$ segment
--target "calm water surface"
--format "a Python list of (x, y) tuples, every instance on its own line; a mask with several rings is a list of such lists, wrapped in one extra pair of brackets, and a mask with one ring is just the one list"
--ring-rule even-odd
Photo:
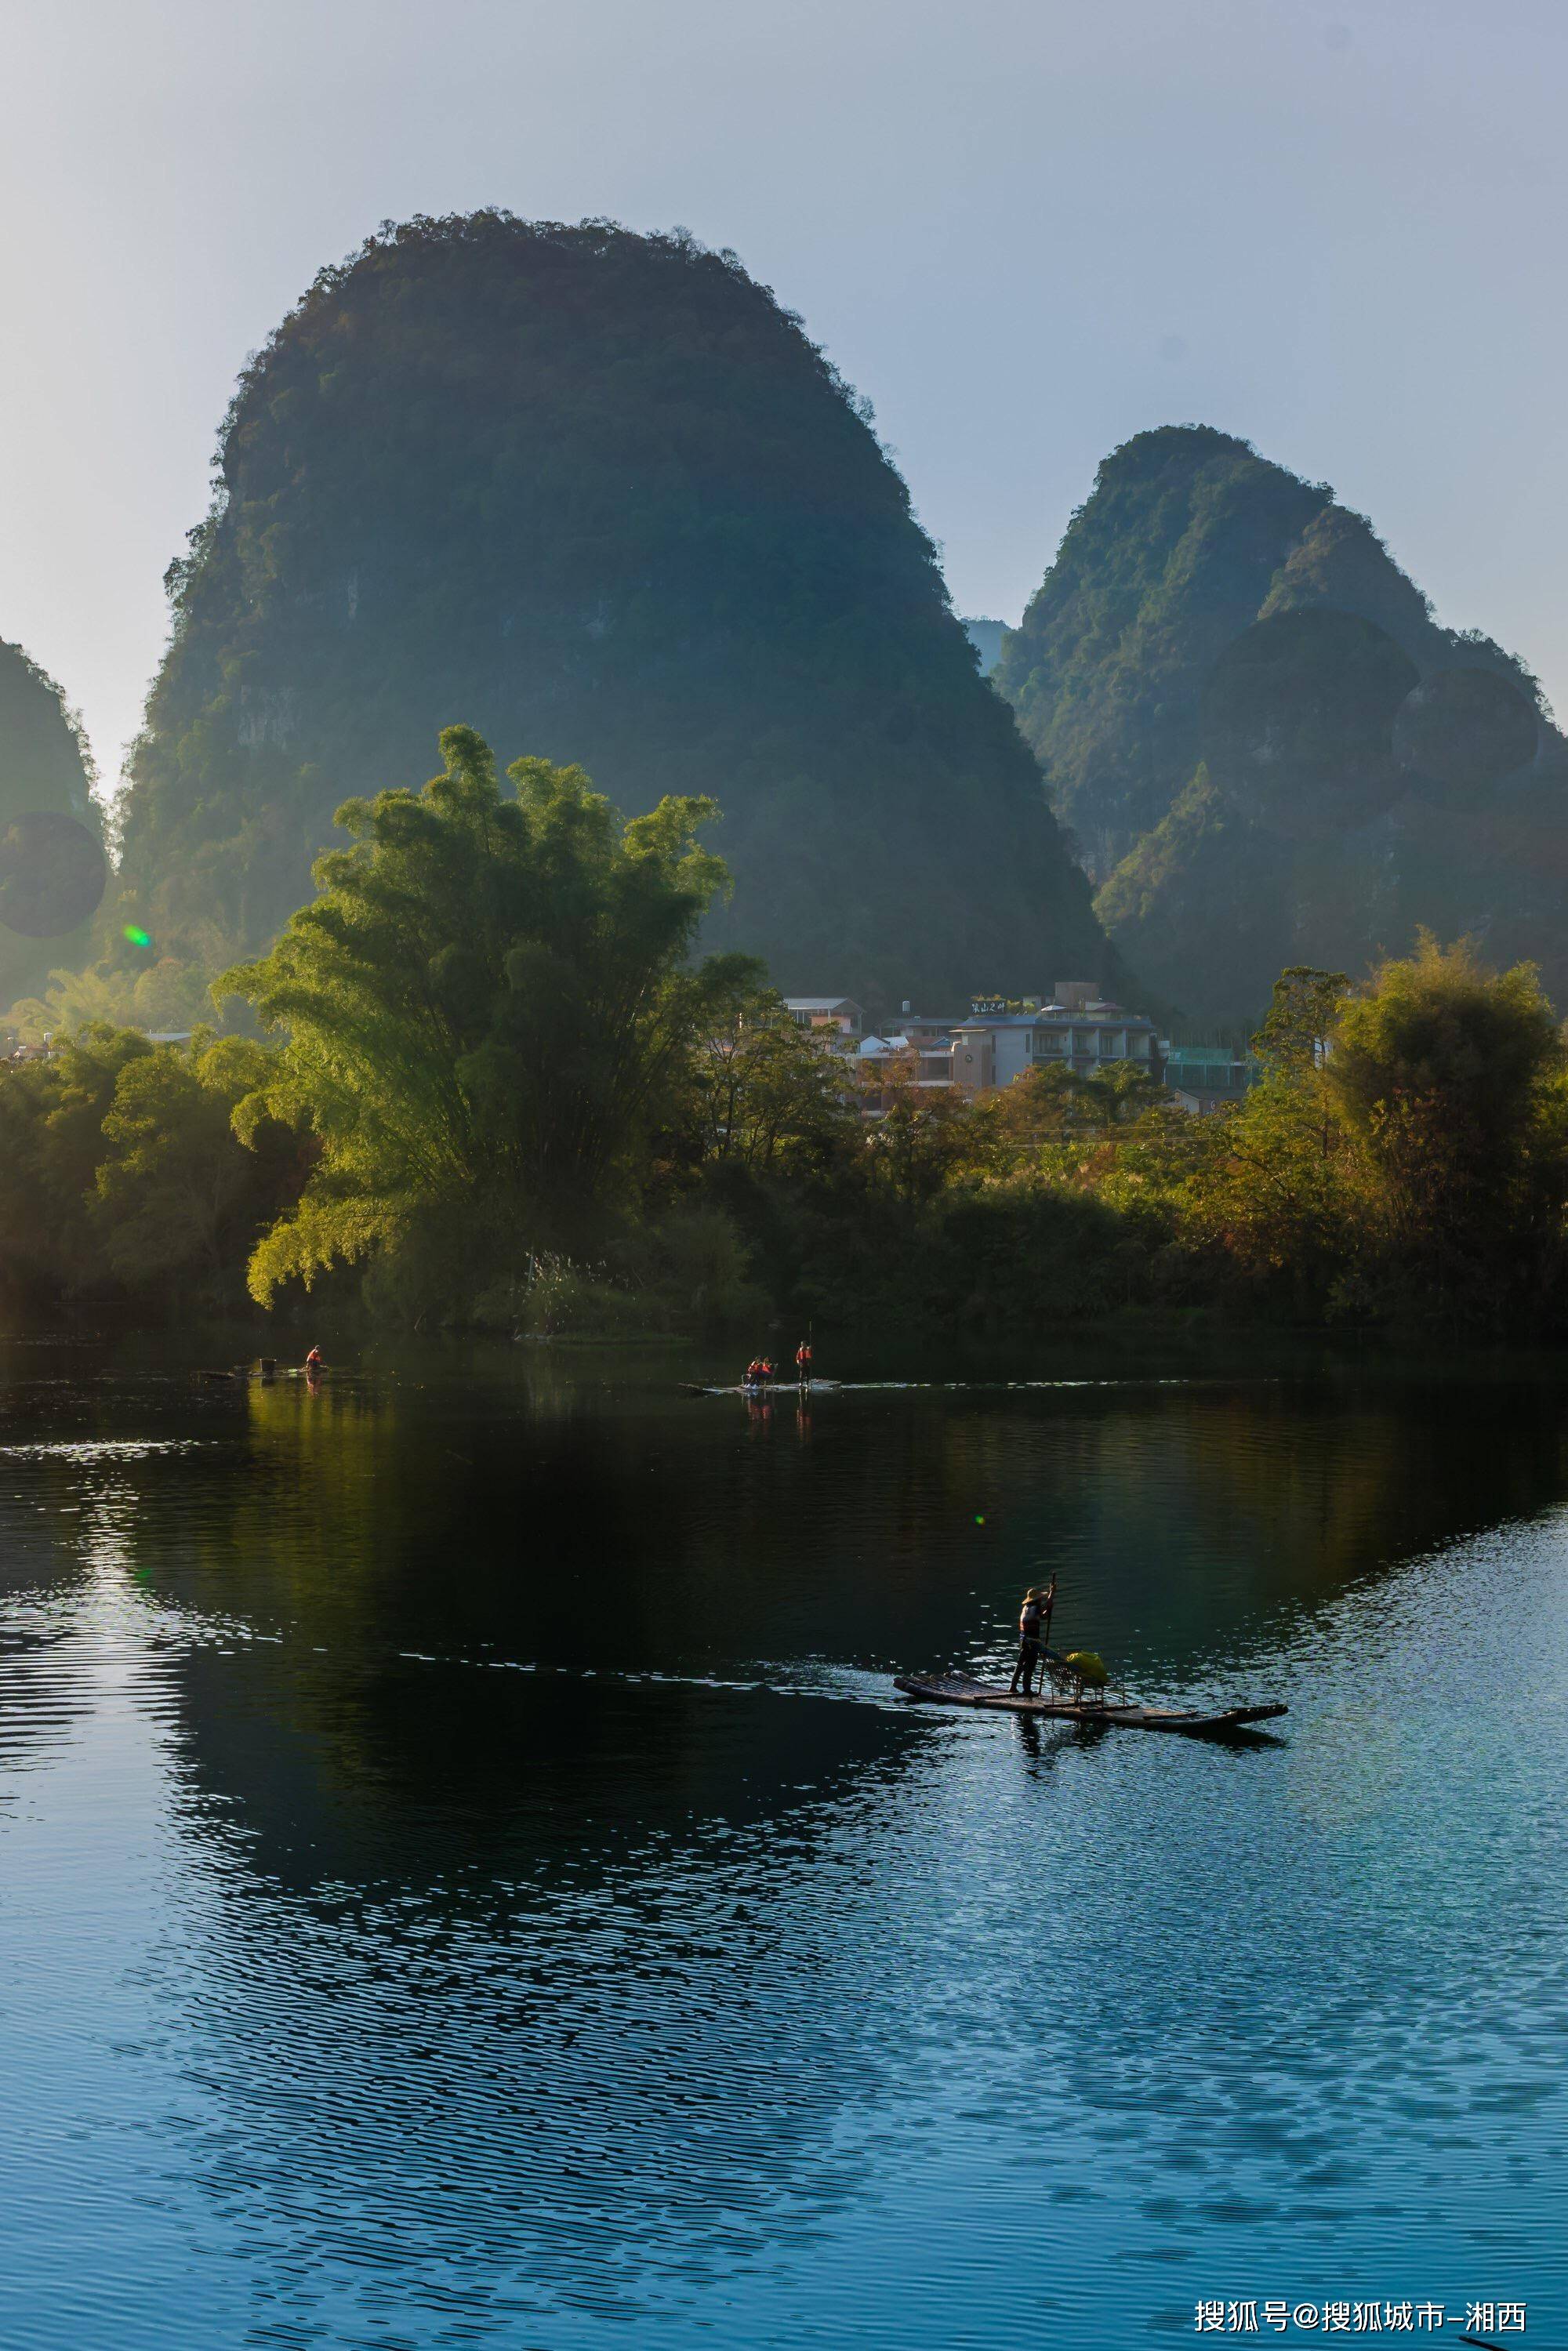
[[(770, 1413), (678, 1393), (691, 1359), (374, 1352), (324, 1386), (202, 1387), (154, 1348), (0, 1344), (0, 2064), (10, 2123), (0, 2155), (0, 2341), (11, 2351), (497, 2346), (510, 2351), (1145, 2344), (1192, 2335), (1197, 2299), (1441, 2303), (1455, 2341), (1470, 2301), (1526, 2300), (1531, 2342), (1568, 2346), (1563, 1791), (1568, 1749), (1568, 1383), (1062, 1370), (1063, 1385), (852, 1389)], [(1284, 1739), (1238, 1749), (955, 1716), (897, 1700), (893, 1668), (1002, 1664), (1021, 1585), (1057, 1569), (1060, 1635), (1102, 1648), (1148, 1695), (1288, 1699)]]

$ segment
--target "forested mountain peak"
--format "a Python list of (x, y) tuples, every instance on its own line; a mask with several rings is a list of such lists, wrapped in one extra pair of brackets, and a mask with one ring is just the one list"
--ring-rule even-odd
[(1332, 495), (1258, 456), (1248, 443), (1207, 427), (1183, 424), (1140, 434), (1111, 454), (1099, 469), (1090, 498), (1072, 516), (1054, 562), (1005, 646), (993, 679), (1045, 768), (1057, 811), (1077, 834), (1089, 870), (1102, 881), (1140, 837), (1162, 818), (1193, 771), (1198, 682), (1227, 643), (1259, 615), (1287, 558)]
[(1207, 1019), (1246, 1019), (1260, 1010), (1282, 964), (1312, 960), (1358, 971), (1379, 954), (1405, 952), (1420, 926), (1486, 939), (1490, 953), (1542, 958), (1559, 988), (1568, 978), (1568, 895), (1550, 876), (1568, 868), (1563, 748), (1527, 668), (1486, 636), (1445, 629), (1366, 519), (1230, 434), (1186, 424), (1139, 434), (1108, 456), (993, 675), (1045, 768), (1051, 797), (1101, 888), (1097, 909), (1131, 965), (1170, 1003)]
[(781, 986), (960, 1002), (972, 987), (1038, 987), (1049, 967), (1102, 968), (1104, 942), (1009, 712), (986, 687), (902, 482), (855, 397), (790, 314), (728, 254), (596, 221), (571, 227), (491, 212), (389, 227), (319, 278), (244, 373), (222, 431), (215, 506), (171, 573), (175, 630), (132, 761), (124, 816), (126, 910), (159, 941), (263, 946), (308, 891), (308, 868), (350, 794), (424, 779), (443, 725), (473, 724), (502, 752), (578, 761), (631, 813), (673, 790), (711, 792), (726, 818), (716, 841), (737, 885), (707, 936), (765, 955)]

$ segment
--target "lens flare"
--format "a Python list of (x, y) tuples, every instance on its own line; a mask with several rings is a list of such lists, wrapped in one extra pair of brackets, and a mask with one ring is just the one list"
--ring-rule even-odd
[(0, 820), (0, 927), (36, 939), (64, 937), (89, 919), (102, 899), (109, 874), (100, 843), (86, 825), (62, 812), (32, 810)]
[(140, 948), (150, 948), (152, 943), (150, 935), (144, 930), (134, 925), (126, 925), (123, 930), (123, 935), (128, 942)]

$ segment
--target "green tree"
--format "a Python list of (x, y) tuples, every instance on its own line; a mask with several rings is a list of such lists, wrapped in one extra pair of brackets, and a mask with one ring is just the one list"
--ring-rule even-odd
[(210, 1015), (210, 975), (229, 958), (214, 935), (208, 934), (206, 960), (183, 962), (147, 950), (147, 958), (139, 968), (120, 967), (111, 958), (78, 970), (52, 968), (42, 994), (18, 999), (7, 1017), (28, 1042), (78, 1032), (89, 1024), (164, 1033), (193, 1033)]
[(49, 1059), (0, 1066), (0, 1291), (36, 1306), (103, 1289), (185, 1300), (193, 1280), (216, 1298), (236, 1292), (246, 1255), (260, 1233), (297, 1196), (308, 1162), (300, 1136), (264, 1123), (248, 1150), (233, 1133), (231, 1116), (240, 1099), (256, 1092), (271, 1055), (255, 1040), (198, 1039), (193, 1049), (153, 1045), (139, 1033), (96, 1022), (57, 1042)]
[(103, 1270), (89, 1204), (102, 1148), (102, 1127), (124, 1071), (153, 1051), (144, 1037), (95, 1022), (58, 1043), (49, 1060), (0, 1066), (0, 1261), (6, 1289), (13, 1296), (38, 1300), (90, 1288)]
[(271, 1120), (256, 1123), (246, 1148), (234, 1133), (233, 1115), (240, 1102), (266, 1089), (274, 1055), (256, 1040), (230, 1037), (214, 1041), (199, 1036), (190, 1051), (166, 1046), (126, 1061), (101, 1123), (101, 1152), (94, 1175), (89, 1211), (106, 1268), (130, 1288), (145, 1288), (191, 1272), (220, 1285), (243, 1266), (263, 1232), (297, 1195), (308, 1165), (298, 1134)]
[(1128, 1128), (1169, 1098), (1147, 1070), (1131, 1062), (1105, 1065), (1092, 1071), (1076, 1071), (1064, 1062), (1037, 1063), (1006, 1087), (985, 1098), (979, 1106), (996, 1159), (1002, 1165), (1018, 1163), (1048, 1147), (1075, 1141), (1094, 1140)]
[(1364, 1248), (1367, 1207), (1359, 1166), (1329, 1095), (1322, 1069), (1310, 1059), (1293, 1058), (1268, 1066), (1262, 1081), (1237, 1107), (1215, 1118), (1190, 1121), (1199, 1155), (1185, 1186), (1185, 1227), (1190, 1241), (1219, 1252), (1240, 1277), (1263, 1295), (1275, 1289), (1303, 1319), (1321, 1318)]
[(293, 917), (269, 956), (228, 973), (217, 989), (245, 996), (287, 1041), (264, 1082), (235, 1114), (243, 1135), (265, 1114), (315, 1132), (321, 1155), (298, 1207), (262, 1240), (251, 1262), (251, 1290), (264, 1302), (290, 1276), (310, 1282), (329, 1265), (414, 1248), (431, 1250), (442, 1281), (483, 1270), (489, 1276), (544, 1248), (576, 1253), (636, 1194), (648, 1152), (719, 986), (712, 971), (684, 968), (695, 925), (727, 880), (724, 865), (695, 839), (716, 811), (708, 799), (666, 797), (652, 813), (624, 825), (580, 769), (525, 758), (509, 768), (516, 795), (503, 796), (488, 745), (461, 726), (441, 735), (445, 768), (418, 794), (392, 790), (339, 811), (357, 843), (318, 861), (319, 899)]
[(956, 1177), (978, 1167), (985, 1156), (987, 1134), (967, 1100), (953, 1087), (922, 1082), (918, 1052), (909, 1049), (855, 1064), (859, 1090), (876, 1113), (865, 1127), (864, 1154), (873, 1182), (907, 1204), (933, 1199)]
[(1282, 1287), (1300, 1311), (1430, 1316), (1514, 1332), (1533, 1326), (1560, 1304), (1568, 1172), (1568, 1055), (1531, 967), (1498, 975), (1483, 968), (1467, 944), (1446, 948), (1424, 935), (1414, 955), (1385, 963), (1360, 992), (1346, 998), (1339, 975), (1299, 967), (1283, 974), (1260, 1039), (1266, 1076), (1236, 1111), (1209, 1123), (1210, 1153), (1189, 1184), (1189, 1230), (1224, 1254), (1249, 1282)]
[(718, 999), (693, 1052), (692, 1110), (698, 1155), (706, 1161), (762, 1176), (777, 1167), (823, 1165), (859, 1134), (859, 1121), (847, 1097), (846, 1064), (833, 1052), (828, 1033), (798, 1027), (777, 992), (762, 983), (761, 966), (736, 956), (714, 968)]
[(1346, 975), (1307, 966), (1288, 967), (1274, 983), (1270, 1008), (1252, 1042), (1257, 1052), (1282, 1066), (1321, 1066), (1346, 998)]
[(1560, 1277), (1568, 1184), (1568, 1051), (1532, 966), (1522, 965), (1500, 975), (1484, 969), (1466, 941), (1447, 948), (1424, 933), (1414, 956), (1385, 963), (1365, 992), (1346, 1006), (1337, 1024), (1322, 1081), (1373, 1181), (1385, 1250), (1406, 1299), (1490, 1322), (1516, 1316)]

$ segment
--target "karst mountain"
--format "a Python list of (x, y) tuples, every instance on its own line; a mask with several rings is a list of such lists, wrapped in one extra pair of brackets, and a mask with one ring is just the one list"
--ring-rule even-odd
[(1360, 973), (1382, 955), (1405, 951), (1419, 927), (1475, 938), (1489, 961), (1538, 960), (1559, 1002), (1568, 1001), (1568, 753), (1526, 668), (1485, 635), (1445, 629), (1365, 519), (1233, 436), (1196, 425), (1140, 434), (1108, 457), (992, 676), (1046, 771), (1049, 794), (1098, 888), (1097, 911), (1142, 982), (1191, 1019), (1241, 1021), (1259, 1011), (1281, 967), (1305, 961)]
[(760, 954), (783, 988), (955, 1008), (975, 989), (1036, 990), (1061, 973), (1113, 977), (1085, 877), (1068, 852), (1009, 710), (985, 683), (906, 491), (860, 402), (792, 316), (728, 254), (594, 223), (569, 228), (487, 213), (390, 228), (319, 278), (245, 372), (222, 432), (214, 509), (171, 574), (175, 625), (131, 767), (120, 915), (147, 931), (158, 954), (258, 948), (310, 893), (309, 868), (348, 796), (420, 783), (437, 768), (436, 733), (456, 720), (478, 727), (504, 762), (528, 752), (578, 764), (630, 815), (668, 792), (712, 794), (724, 812), (711, 837), (737, 886), (704, 942)]

